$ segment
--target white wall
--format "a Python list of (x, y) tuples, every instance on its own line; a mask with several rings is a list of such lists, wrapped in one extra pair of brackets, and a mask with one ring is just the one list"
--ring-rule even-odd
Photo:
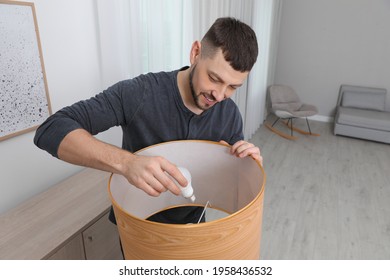
[[(104, 86), (102, 81), (100, 65), (96, 19), (95, 1), (57, 0), (50, 1), (44, 0), (34, 0), (47, 78), (53, 113), (54, 112), (81, 99), (86, 99), (102, 90)], [(0, 213), (4, 213), (26, 199), (47, 189), (54, 184), (82, 169), (60, 161), (36, 147), (33, 143), (34, 131), (0, 142)], [(118, 133), (110, 131), (98, 137), (115, 144), (121, 141), (120, 137), (112, 137)]]
[[(275, 83), (291, 85), (305, 102), (317, 105), (319, 109), (319, 115), (327, 117), (333, 117), (338, 91), (341, 84), (347, 84), (387, 88), (390, 92), (390, 0), (340, 0), (295, 0), (293, 1), (284, 1), (283, 6), (275, 78)], [(390, 97), (388, 92), (387, 107), (390, 110)]]

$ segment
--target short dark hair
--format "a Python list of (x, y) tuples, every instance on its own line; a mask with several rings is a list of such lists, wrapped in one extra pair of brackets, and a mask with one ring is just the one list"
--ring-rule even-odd
[(213, 57), (218, 49), (221, 48), (226, 61), (229, 62), (233, 69), (242, 72), (250, 71), (257, 59), (258, 53), (258, 47), (256, 35), (252, 28), (246, 24), (234, 18), (228, 17), (223, 18), (218, 18), (204, 36), (201, 42), (202, 44), (202, 55), (206, 57)]

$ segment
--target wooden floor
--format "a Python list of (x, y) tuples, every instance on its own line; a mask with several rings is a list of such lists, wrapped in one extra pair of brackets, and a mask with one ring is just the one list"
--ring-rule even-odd
[[(260, 147), (264, 160), (264, 166), (267, 178), (264, 203), (261, 248), (261, 259), (297, 259), (301, 260), (314, 259), (353, 259), (357, 260), (390, 259), (390, 145), (333, 135), (333, 125), (329, 123), (310, 121), (312, 131), (321, 134), (320, 138), (293, 133), (299, 138), (294, 141), (285, 139), (277, 135), (262, 125), (250, 141)], [(296, 120), (293, 125), (306, 130), (305, 120)], [(289, 132), (282, 124), (276, 124), (277, 128)]]

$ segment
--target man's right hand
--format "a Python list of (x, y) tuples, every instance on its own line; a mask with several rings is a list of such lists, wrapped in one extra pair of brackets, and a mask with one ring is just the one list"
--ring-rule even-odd
[(178, 195), (182, 192), (170, 176), (172, 176), (181, 186), (185, 187), (188, 182), (177, 167), (163, 157), (155, 156), (141, 156), (132, 154), (129, 159), (122, 174), (133, 185), (152, 196), (158, 196), (163, 192), (168, 190), (174, 194)]
[(170, 176), (172, 176), (181, 186), (185, 187), (188, 182), (175, 165), (162, 157), (139, 156), (131, 153), (118, 147), (102, 142), (83, 129), (76, 129), (65, 136), (59, 146), (58, 153), (59, 158), (70, 163), (93, 168), (123, 175), (131, 184), (152, 196), (157, 196), (168, 190), (174, 194), (179, 195), (181, 191)]

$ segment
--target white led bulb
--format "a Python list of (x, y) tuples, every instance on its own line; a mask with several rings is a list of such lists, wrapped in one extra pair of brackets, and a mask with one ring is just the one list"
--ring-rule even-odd
[(182, 194), (183, 197), (192, 201), (190, 202), (195, 202), (196, 197), (195, 197), (192, 185), (191, 179), (191, 175), (187, 168), (179, 167), (178, 168), (183, 175), (186, 179), (188, 183), (186, 187), (183, 187), (179, 185), (181, 184), (176, 184), (180, 187)]

